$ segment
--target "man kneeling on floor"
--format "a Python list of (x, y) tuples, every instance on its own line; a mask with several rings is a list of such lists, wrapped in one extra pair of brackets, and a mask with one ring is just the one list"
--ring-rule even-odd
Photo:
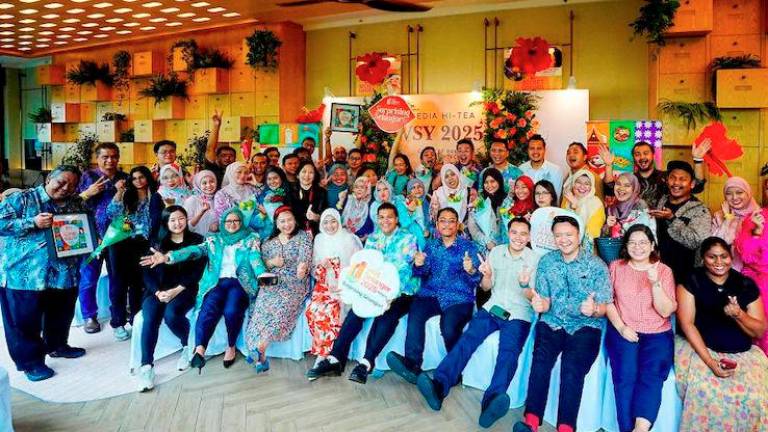
[(526, 342), (534, 315), (530, 300), (533, 296), (533, 290), (529, 285), (537, 265), (538, 257), (527, 245), (530, 239), (530, 224), (525, 218), (515, 218), (508, 223), (509, 244), (494, 246), (486, 260), (481, 260), (479, 270), (482, 275), (481, 288), (486, 291), (491, 289), (491, 298), (472, 318), (466, 331), (436, 369), (431, 379), (425, 372), (418, 376), (417, 386), (432, 409), (439, 410), (451, 387), (459, 383), (461, 374), (476, 349), (495, 331), (499, 332), (498, 354), (491, 382), (483, 395), (479, 425), (489, 428), (508, 411), (510, 402), (507, 390), (516, 372), (519, 356)]

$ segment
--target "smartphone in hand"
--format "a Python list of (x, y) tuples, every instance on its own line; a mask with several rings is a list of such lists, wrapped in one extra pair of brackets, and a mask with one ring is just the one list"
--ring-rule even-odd
[(736, 368), (738, 363), (733, 360), (725, 358), (721, 358), (719, 361), (720, 367), (724, 370), (732, 370)]

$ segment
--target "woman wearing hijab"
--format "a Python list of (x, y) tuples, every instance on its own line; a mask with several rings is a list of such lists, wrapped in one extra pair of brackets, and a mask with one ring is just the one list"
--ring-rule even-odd
[(186, 199), (183, 206), (189, 216), (189, 230), (202, 236), (206, 236), (211, 232), (219, 230), (218, 219), (213, 209), (213, 202), (217, 187), (217, 181), (216, 176), (211, 170), (202, 170), (195, 175), (193, 179), (193, 190), (194, 194)]
[(256, 190), (248, 181), (250, 176), (249, 168), (242, 162), (238, 161), (228, 165), (225, 171), (222, 187), (215, 195), (214, 200), (214, 209), (218, 218), (228, 209), (235, 207), (241, 203), (255, 198)]
[(426, 194), (426, 186), (419, 178), (412, 178), (408, 183), (406, 189), (405, 205), (412, 219), (420, 228), (422, 232), (417, 237), (428, 237), (430, 230), (429, 207), (428, 197)]
[(342, 215), (342, 222), (346, 229), (354, 234), (363, 241), (373, 230), (374, 226), (369, 214), (372, 194), (370, 184), (368, 178), (364, 176), (356, 178), (352, 188), (352, 192), (347, 198)]
[(328, 355), (339, 332), (342, 322), (342, 306), (339, 295), (339, 281), (341, 269), (349, 265), (351, 257), (354, 253), (362, 249), (362, 245), (358, 237), (348, 231), (343, 227), (339, 213), (334, 209), (326, 209), (321, 216), (320, 233), (314, 240), (313, 257), (313, 273), (315, 280), (315, 284), (310, 303), (306, 312), (309, 327), (312, 338), (311, 353), (317, 356), (316, 364)]
[(516, 217), (523, 217), (529, 220), (531, 215), (536, 207), (534, 196), (534, 183), (530, 177), (522, 176), (515, 180), (499, 210), (500, 225), (504, 228), (499, 230), (502, 244), (508, 241), (507, 227), (510, 221)]
[(344, 208), (344, 204), (349, 188), (347, 169), (345, 165), (336, 163), (332, 165), (328, 172), (329, 174), (328, 181), (326, 186), (327, 194), (327, 207), (340, 210)]
[(142, 258), (141, 265), (154, 267), (160, 264), (173, 264), (208, 257), (208, 262), (200, 282), (196, 302), (197, 318), (195, 332), (195, 341), (196, 347), (190, 363), (193, 368), (201, 369), (206, 365), (205, 355), (208, 344), (220, 319), (224, 317), (227, 332), (228, 346), (224, 354), (223, 364), (226, 369), (234, 364), (236, 357), (235, 345), (243, 324), (250, 299), (258, 290), (257, 277), (266, 270), (259, 249), (259, 237), (244, 225), (244, 214), (236, 206), (223, 211), (219, 222), (221, 228), (218, 233), (208, 237), (203, 243), (164, 253), (153, 250), (153, 255)]
[(255, 367), (257, 373), (266, 372), (269, 368), (269, 363), (266, 357), (266, 350), (270, 343), (286, 340), (293, 331), (309, 290), (309, 268), (312, 258), (312, 238), (299, 224), (295, 215), (290, 207), (284, 206), (275, 210), (275, 228), (269, 239), (262, 244), (261, 249), (266, 269), (277, 276), (277, 284), (262, 287), (254, 303), (245, 336), (245, 340), (250, 352), (249, 361), (257, 360)]
[(441, 185), (434, 193), (430, 208), (431, 219), (435, 220), (439, 210), (445, 207), (450, 207), (456, 210), (460, 224), (464, 222), (467, 215), (468, 202), (469, 198), (469, 185), (466, 179), (454, 164), (444, 164), (440, 170)]
[(503, 175), (496, 169), (491, 167), (483, 171), (481, 182), (482, 189), (478, 198), (473, 205), (468, 218), (467, 227), (471, 237), (478, 246), (481, 251), (485, 250), (489, 251), (502, 242), (502, 238), (498, 213), (506, 197), (503, 186), (504, 184)]
[(274, 227), (274, 214), (277, 208), (285, 205), (289, 205), (289, 198), (286, 189), (288, 182), (282, 169), (278, 167), (269, 167), (265, 174), (266, 188), (262, 196), (258, 209), (259, 213), (250, 219), (250, 228), (257, 232), (261, 239), (266, 239), (272, 234)]
[[(725, 183), (723, 187), (724, 200), (720, 209), (714, 215), (712, 222), (712, 235), (723, 239), (731, 246), (741, 230), (742, 225), (744, 221), (750, 219), (754, 213), (759, 211), (760, 207), (754, 199), (750, 185), (746, 180), (740, 177), (730, 177)], [(733, 267), (739, 271), (743, 268), (743, 263), (740, 255), (737, 250), (733, 258)]]
[(159, 180), (160, 186), (158, 191), (166, 205), (181, 205), (186, 198), (190, 196), (192, 192), (188, 187), (184, 180), (184, 174), (182, 168), (176, 163), (163, 165), (159, 172)]
[(621, 238), (630, 227), (637, 224), (641, 224), (650, 228), (654, 235), (656, 234), (656, 224), (655, 219), (650, 216), (648, 212), (648, 207), (644, 200), (640, 197), (640, 185), (636, 176), (632, 173), (622, 173), (616, 179), (614, 183), (614, 192), (615, 198), (612, 204), (607, 207), (607, 215), (605, 223), (602, 228), (601, 233), (601, 237)]
[(591, 239), (599, 237), (601, 230), (606, 218), (602, 201), (596, 195), (595, 178), (593, 173), (587, 169), (581, 169), (572, 175), (571, 187), (563, 190), (564, 199), (562, 208), (574, 211), (579, 216), (586, 227), (586, 232)]

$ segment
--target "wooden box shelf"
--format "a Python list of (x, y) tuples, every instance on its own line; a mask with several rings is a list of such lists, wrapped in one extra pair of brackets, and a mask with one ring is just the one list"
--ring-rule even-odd
[(713, 25), (713, 0), (680, 0), (680, 6), (676, 12), (674, 20), (674, 24), (668, 31), (666, 35), (670, 37), (697, 36), (704, 35), (712, 31)]
[(745, 69), (719, 70), (717, 73), (717, 106), (723, 108), (768, 108), (768, 69), (762, 68), (757, 69)]
[(147, 154), (148, 154), (147, 148), (152, 146), (152, 144), (132, 142), (121, 142), (117, 144), (120, 151), (120, 164), (123, 165), (148, 164)]
[(184, 110), (185, 101), (183, 97), (173, 96), (165, 100), (154, 105), (153, 119), (160, 120), (183, 119), (185, 118), (185, 108)]
[(163, 139), (165, 135), (165, 122), (156, 120), (134, 120), (134, 142), (149, 143), (154, 143)]
[(80, 86), (80, 93), (81, 101), (86, 102), (93, 102), (110, 101), (112, 97), (112, 88), (101, 81), (97, 81), (94, 85), (87, 84)]
[(219, 135), (219, 140), (223, 142), (233, 142), (238, 143), (241, 141), (243, 129), (246, 128), (253, 129), (254, 123), (253, 117), (238, 117), (231, 116), (222, 118), (222, 123)]
[(65, 141), (66, 137), (65, 124), (40, 123), (35, 125), (37, 136), (37, 140), (40, 142), (48, 142)]
[(132, 76), (137, 77), (144, 77), (162, 73), (165, 60), (161, 53), (152, 51), (143, 51), (134, 53), (132, 59)]
[(76, 123), (80, 121), (80, 109), (79, 104), (75, 103), (52, 103), (51, 105), (52, 123)]
[(130, 122), (116, 120), (118, 121), (99, 121), (97, 124), (97, 137), (100, 142), (112, 142), (114, 143), (120, 141), (121, 134), (131, 128)]
[(43, 85), (64, 85), (66, 81), (65, 78), (65, 69), (63, 65), (44, 65), (36, 67), (36, 72), (38, 84)]
[(192, 87), (192, 93), (196, 94), (229, 93), (229, 71), (221, 68), (207, 68), (205, 69), (199, 69), (194, 72), (194, 81)]
[(702, 73), (706, 72), (708, 64), (707, 45), (705, 38), (680, 38), (682, 39), (670, 40), (665, 47), (661, 47), (659, 58), (659, 73)]

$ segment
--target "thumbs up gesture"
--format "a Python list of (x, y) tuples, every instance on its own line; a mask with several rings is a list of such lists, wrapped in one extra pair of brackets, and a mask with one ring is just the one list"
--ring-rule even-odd
[(531, 305), (533, 309), (536, 313), (542, 313), (546, 312), (547, 306), (546, 302), (535, 289), (532, 288), (531, 291), (533, 295), (531, 299)]
[(424, 266), (425, 262), (426, 256), (423, 252), (417, 251), (415, 255), (414, 256), (414, 265), (418, 267)]
[(531, 277), (531, 269), (526, 265), (525, 264), (518, 275), (518, 281), (521, 287), (528, 287), (530, 283)]
[(479, 253), (477, 256), (479, 260), (480, 264), (478, 268), (478, 269), (484, 277), (489, 277), (489, 278), (493, 276), (493, 271), (491, 266), (488, 261), (486, 261)]
[(468, 252), (465, 252), (463, 260), (463, 267), (466, 272), (471, 274), (475, 272), (474, 266), (471, 257), (470, 257)]
[(580, 308), (580, 312), (584, 315), (590, 317), (594, 315), (597, 309), (597, 305), (594, 299), (596, 293), (593, 292), (589, 294), (586, 300), (581, 303)]

